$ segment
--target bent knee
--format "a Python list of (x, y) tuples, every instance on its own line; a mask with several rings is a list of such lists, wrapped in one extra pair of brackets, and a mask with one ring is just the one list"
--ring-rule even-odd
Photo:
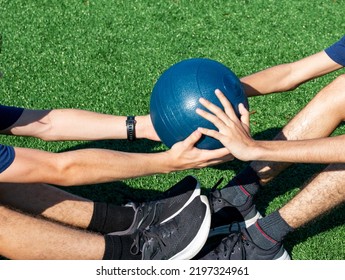
[(336, 106), (339, 105), (343, 106), (345, 102), (345, 74), (341, 74), (320, 92), (322, 97), (323, 96)]
[[(345, 74), (342, 74), (338, 76), (333, 82), (333, 83), (338, 84), (341, 86), (341, 85), (345, 87)], [(345, 91), (345, 88), (344, 89)]]

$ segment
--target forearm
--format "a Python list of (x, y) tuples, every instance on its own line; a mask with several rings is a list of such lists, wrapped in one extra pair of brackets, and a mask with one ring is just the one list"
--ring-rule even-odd
[(15, 148), (15, 159), (11, 166), (0, 175), (0, 181), (14, 183), (47, 183), (66, 186), (102, 183), (155, 174), (166, 173), (176, 170), (169, 159), (169, 154), (165, 152), (148, 154), (130, 153), (98, 149), (87, 149), (60, 153), (56, 154), (38, 150), (19, 148)]
[(91, 140), (114, 139), (124, 139), (127, 137), (126, 132), (126, 124), (125, 126), (126, 117), (122, 116), (116, 116), (75, 109), (57, 109), (50, 111), (48, 117), (49, 123), (48, 130), (45, 131), (40, 138), (51, 141), (58, 140)]
[(345, 150), (344, 146), (345, 142), (345, 136), (338, 136), (336, 137), (332, 137), (317, 139), (294, 141), (254, 141), (254, 145), (250, 149), (249, 155), (250, 159), (249, 160), (282, 162), (299, 163), (319, 163), (323, 164), (334, 163), (345, 163)]
[(109, 182), (157, 174), (170, 173), (168, 172), (174, 171), (168, 163), (169, 161), (165, 153), (156, 153), (148, 154), (132, 153), (95, 149), (89, 149), (85, 150), (80, 150), (63, 154), (64, 159), (62, 161), (64, 162), (61, 174), (57, 179), (66, 177), (69, 179), (59, 184), (64, 186), (75, 185), (79, 185), (99, 183)]
[[(114, 139), (127, 139), (126, 120), (126, 116), (116, 116), (75, 109), (56, 109), (54, 110), (25, 110), (20, 118), (15, 125), (8, 130), (8, 133), (15, 135), (30, 136), (40, 138), (47, 141), (68, 140), (91, 140)], [(137, 123), (136, 128), (136, 138), (146, 138), (147, 131), (153, 130), (148, 116), (136, 116)]]
[(290, 90), (296, 87), (296, 85), (290, 83), (288, 77), (291, 72), (291, 68), (290, 64), (281, 64), (261, 71), (245, 77), (241, 78), (241, 81), (244, 87), (246, 93), (248, 97), (267, 94), (277, 92), (281, 92)]
[(261, 71), (248, 76), (241, 79), (247, 95), (252, 96), (261, 95), (278, 92), (286, 92), (294, 89), (305, 82), (342, 68), (342, 66), (333, 61), (324, 51), (322, 51), (294, 62), (278, 65)]

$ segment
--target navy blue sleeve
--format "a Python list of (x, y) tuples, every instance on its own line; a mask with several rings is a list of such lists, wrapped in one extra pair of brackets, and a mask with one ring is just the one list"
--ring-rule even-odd
[(0, 173), (1, 173), (7, 169), (13, 162), (15, 157), (15, 152), (13, 147), (9, 146), (1, 145), (0, 143)]
[(9, 127), (15, 123), (19, 118), (25, 109), (21, 108), (8, 106), (0, 105), (0, 130), (3, 130)]
[(345, 36), (344, 36), (337, 42), (326, 49), (325, 50), (329, 57), (337, 63), (343, 66), (345, 66)]

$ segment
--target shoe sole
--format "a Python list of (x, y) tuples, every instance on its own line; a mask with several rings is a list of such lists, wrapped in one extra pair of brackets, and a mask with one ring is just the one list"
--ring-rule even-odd
[(207, 240), (209, 231), (210, 230), (211, 220), (211, 213), (209, 204), (208, 199), (205, 195), (200, 195), (200, 199), (206, 206), (206, 211), (204, 217), (204, 219), (199, 229), (199, 230), (194, 238), (189, 244), (188, 246), (178, 253), (170, 258), (170, 260), (187, 260), (191, 259), (198, 254), (198, 253), (203, 247)]
[(218, 227), (211, 229), (209, 233), (209, 237), (213, 237), (219, 235), (228, 235), (233, 231), (238, 231), (244, 228), (246, 228), (250, 226), (255, 223), (258, 219), (262, 218), (261, 214), (258, 211), (255, 216), (242, 222), (238, 223), (234, 223), (230, 225), (226, 225)]
[(280, 256), (279, 258), (273, 259), (276, 260), (291, 260), (291, 258), (285, 249), (283, 249), (284, 251), (282, 255), (283, 256)]

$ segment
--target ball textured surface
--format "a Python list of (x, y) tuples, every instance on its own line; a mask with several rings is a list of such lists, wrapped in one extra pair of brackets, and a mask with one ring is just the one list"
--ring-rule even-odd
[[(241, 83), (237, 76), (228, 68), (219, 62), (210, 59), (200, 58), (194, 58), (181, 61), (173, 65), (164, 72), (159, 78), (153, 88), (150, 100), (150, 115), (155, 129), (158, 135), (164, 144), (170, 148), (175, 143), (183, 140), (199, 127), (204, 127), (217, 130), (214, 125), (200, 116), (195, 111), (197, 107), (206, 110), (199, 102), (200, 97), (207, 99), (221, 108), (223, 107), (215, 94), (215, 89), (220, 89), (228, 99), (232, 105), (238, 117), (239, 116), (238, 105), (242, 102), (248, 109), (248, 102)], [(198, 142), (196, 146), (202, 149), (216, 149), (224, 146), (217, 140), (207, 136), (203, 136)]]

